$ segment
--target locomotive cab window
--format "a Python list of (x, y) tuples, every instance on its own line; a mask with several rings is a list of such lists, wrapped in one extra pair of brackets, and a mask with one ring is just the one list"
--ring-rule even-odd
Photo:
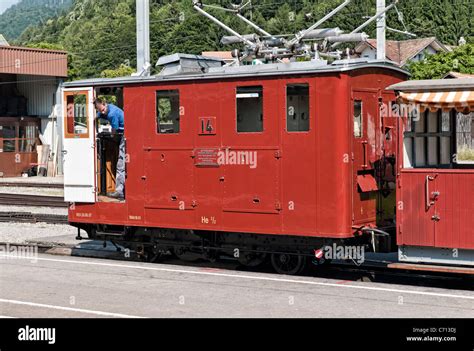
[(287, 86), (287, 132), (305, 132), (309, 131), (310, 124), (309, 109), (309, 84), (292, 84)]
[(363, 114), (363, 104), (361, 100), (356, 100), (355, 99), (353, 108), (354, 112), (353, 113), (354, 137), (359, 138), (363, 137)]
[(254, 86), (250, 87), (238, 87), (236, 92), (237, 118), (237, 132), (242, 133), (254, 133), (263, 131), (263, 90), (262, 86)]
[(156, 96), (156, 102), (157, 114), (156, 119), (157, 129), (157, 133), (162, 134), (176, 134), (180, 132), (180, 107), (179, 90), (166, 90), (164, 91), (157, 91)]

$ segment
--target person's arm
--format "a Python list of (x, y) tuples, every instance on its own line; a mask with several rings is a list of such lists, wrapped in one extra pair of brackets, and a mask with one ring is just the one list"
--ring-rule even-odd
[(112, 113), (114, 114), (109, 115), (110, 119), (109, 121), (111, 125), (113, 134), (117, 133), (117, 132), (119, 128), (119, 117), (116, 113)]

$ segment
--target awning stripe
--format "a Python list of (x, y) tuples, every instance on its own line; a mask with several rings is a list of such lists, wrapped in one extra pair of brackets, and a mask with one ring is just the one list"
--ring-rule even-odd
[(461, 112), (464, 112), (469, 109), (474, 111), (474, 90), (469, 90), (467, 91), (439, 91), (429, 92), (425, 91), (419, 92), (413, 92), (407, 93), (401, 92), (398, 99), (403, 103), (412, 103), (419, 104), (423, 111), (429, 109), (433, 111), (437, 109), (449, 110), (453, 108)]

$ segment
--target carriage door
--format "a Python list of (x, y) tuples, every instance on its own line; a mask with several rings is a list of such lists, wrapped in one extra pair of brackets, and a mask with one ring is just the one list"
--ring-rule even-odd
[(375, 177), (376, 148), (377, 120), (379, 115), (377, 91), (354, 91), (352, 100), (353, 132), (353, 211), (353, 225), (362, 225), (376, 220), (376, 194), (378, 187)]
[(66, 202), (94, 203), (96, 198), (95, 189), (95, 173), (94, 124), (93, 91), (92, 87), (78, 90), (63, 89), (63, 128), (64, 138), (63, 147), (64, 177), (64, 197)]

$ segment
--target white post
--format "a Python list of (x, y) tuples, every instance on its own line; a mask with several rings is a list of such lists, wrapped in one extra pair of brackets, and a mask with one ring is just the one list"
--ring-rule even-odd
[[(385, 13), (377, 19), (377, 60), (385, 60), (386, 58), (386, 15)], [(377, 10), (376, 8), (377, 13), (381, 12), (385, 9), (385, 5), (386, 1), (384, 0), (377, 0)]]
[(150, 75), (150, 62), (151, 58), (150, 51), (149, 7), (149, 0), (136, 0), (136, 16), (137, 44), (137, 73), (146, 76)]

